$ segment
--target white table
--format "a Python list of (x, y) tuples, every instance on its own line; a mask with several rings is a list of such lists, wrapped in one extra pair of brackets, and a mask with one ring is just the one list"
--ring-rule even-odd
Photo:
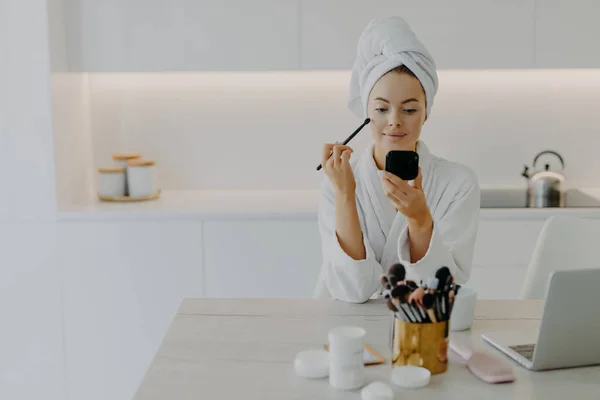
[[(339, 391), (329, 387), (327, 379), (307, 380), (296, 376), (293, 367), (293, 360), (297, 352), (305, 349), (318, 348), (327, 341), (327, 333), (332, 327), (351, 324), (364, 327), (367, 331), (366, 341), (387, 358), (385, 364), (365, 367), (368, 381), (381, 380), (388, 382), (391, 369), (389, 362), (389, 343), (390, 313), (381, 301), (372, 301), (361, 305), (306, 299), (184, 299), (136, 394), (135, 400), (176, 399), (220, 399), (278, 399), (360, 399), (360, 391), (349, 392)], [(429, 387), (416, 390), (396, 389), (396, 399), (528, 399), (600, 399), (600, 367), (589, 367), (531, 373), (514, 362), (513, 366), (517, 379), (514, 383), (497, 385), (486, 384), (473, 376), (460, 358), (450, 351), (450, 364), (447, 373), (433, 376)], [(452, 332), (450, 338), (456, 337), (501, 358), (505, 357), (481, 340), (480, 333), (485, 330), (500, 328), (538, 327), (543, 303), (538, 301), (486, 300), (478, 302), (474, 325), (470, 331)]]

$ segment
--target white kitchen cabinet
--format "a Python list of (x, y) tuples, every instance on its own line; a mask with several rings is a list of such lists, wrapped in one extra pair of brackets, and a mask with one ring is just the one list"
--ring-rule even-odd
[(316, 220), (283, 220), (274, 220), (205, 221), (204, 226), (205, 273), (206, 295), (210, 297), (300, 297), (307, 298), (312, 297), (321, 264), (321, 254), (320, 237)]
[(533, 66), (534, 43), (534, 0), (460, 0), (449, 2), (434, 0), (415, 1), (405, 0), (335, 0), (324, 2), (317, 0), (301, 0), (301, 65), (303, 69), (348, 69), (352, 67), (356, 54), (356, 46), (361, 33), (372, 18), (396, 15), (405, 18), (435, 59), (437, 66), (442, 69), (509, 68), (528, 68)]
[(103, 399), (123, 400), (131, 398), (153, 356), (183, 296), (201, 296), (201, 222), (181, 222), (155, 220), (127, 222), (61, 222), (59, 226), (57, 255), (63, 278), (63, 302), (68, 399)]
[(0, 222), (0, 315), (0, 399), (35, 399), (62, 400), (66, 398), (61, 300), (60, 277), (54, 255), (55, 226), (53, 222), (22, 221), (16, 222)]
[(5, 170), (0, 174), (2, 190), (0, 204), (0, 217), (13, 220), (38, 219), (51, 220), (56, 209), (53, 143), (52, 108), (50, 88), (50, 73), (51, 67), (49, 55), (48, 27), (48, 12), (46, 2), (9, 0), (0, 2), (0, 156), (2, 160), (0, 167)]
[(518, 299), (527, 269), (527, 265), (521, 266), (485, 267), (473, 266), (469, 282), (465, 285), (476, 290), (478, 294), (478, 298), (485, 299)]
[[(204, 239), (206, 296), (214, 297), (312, 297), (321, 264), (321, 252), (320, 239), (316, 221), (267, 220), (205, 221), (204, 226)], [(514, 298), (518, 297), (525, 272), (544, 220), (493, 220), (481, 219), (479, 233), (475, 247), (472, 277), (468, 283), (479, 291), (481, 298)]]
[(545, 220), (496, 220), (480, 219), (474, 253), (473, 264), (482, 267), (495, 267), (518, 266), (528, 265), (539, 234)]
[(235, 70), (284, 70), (297, 69), (299, 65), (298, 38), (299, 33), (298, 6), (296, 1), (260, 0), (249, 1), (243, 0), (171, 0), (70, 0), (69, 29), (68, 49), (72, 67), (77, 70), (96, 72), (141, 72)]
[(598, 39), (600, 35), (600, 25), (598, 21), (600, 14), (600, 3), (596, 0), (537, 0), (536, 6), (535, 23), (536, 28), (535, 65), (540, 68), (596, 68), (600, 66), (600, 53), (598, 49)]
[(467, 285), (477, 290), (479, 298), (487, 299), (512, 299), (519, 298), (522, 285), (540, 232), (545, 220), (541, 219), (511, 219), (505, 220), (480, 218), (478, 234), (475, 246), (471, 276)]

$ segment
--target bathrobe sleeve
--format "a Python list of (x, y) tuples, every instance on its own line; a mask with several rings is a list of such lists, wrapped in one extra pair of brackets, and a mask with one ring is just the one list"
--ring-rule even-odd
[(359, 218), (363, 235), (363, 242), (366, 252), (366, 259), (356, 260), (350, 257), (342, 248), (339, 242), (336, 231), (335, 194), (332, 185), (327, 181), (321, 186), (321, 195), (319, 203), (318, 222), (321, 239), (323, 260), (322, 269), (322, 274), (326, 288), (334, 299), (347, 302), (358, 303), (364, 303), (380, 289), (380, 279), (383, 269), (376, 259), (375, 254), (366, 236), (360, 206), (357, 204)]
[[(434, 276), (438, 268), (445, 266), (449, 268), (456, 282), (460, 284), (466, 283), (470, 276), (474, 249), (478, 226), (480, 203), (480, 191), (476, 175), (469, 170), (447, 188), (441, 201), (446, 198), (449, 203), (443, 215), (434, 219), (433, 232), (428, 249), (424, 257), (416, 263), (411, 263), (409, 234), (407, 225), (400, 234), (398, 248), (400, 262), (404, 264), (407, 270), (407, 276), (413, 276), (411, 278), (425, 281), (430, 277)], [(447, 192), (452, 189), (452, 193)]]

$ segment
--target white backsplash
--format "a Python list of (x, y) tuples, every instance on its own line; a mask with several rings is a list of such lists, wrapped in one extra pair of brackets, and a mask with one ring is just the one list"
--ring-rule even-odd
[[(323, 174), (314, 169), (319, 164), (322, 142), (344, 140), (361, 121), (351, 114), (346, 105), (350, 71), (218, 73), (89, 74), (94, 168), (110, 163), (111, 152), (138, 151), (157, 161), (158, 183), (164, 189), (316, 189)], [(596, 121), (600, 104), (600, 70), (478, 70), (474, 71), (439, 71), (440, 85), (431, 116), (424, 128), (422, 137), (435, 154), (467, 164), (477, 172), (482, 186), (521, 186), (525, 184), (520, 174), (524, 164), (531, 164), (533, 157), (541, 150), (552, 149), (562, 154), (565, 160), (568, 186), (600, 187), (600, 158), (596, 155), (600, 144), (600, 136)], [(365, 130), (351, 142), (357, 153), (370, 142), (370, 130)]]

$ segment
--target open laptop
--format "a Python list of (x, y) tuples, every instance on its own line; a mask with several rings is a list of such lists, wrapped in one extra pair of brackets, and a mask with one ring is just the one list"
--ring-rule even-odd
[(600, 284), (600, 269), (557, 271), (549, 276), (543, 312), (539, 330), (530, 332), (523, 330), (507, 330), (482, 333), (482, 339), (498, 349), (526, 368), (534, 371), (596, 365), (600, 364)]

